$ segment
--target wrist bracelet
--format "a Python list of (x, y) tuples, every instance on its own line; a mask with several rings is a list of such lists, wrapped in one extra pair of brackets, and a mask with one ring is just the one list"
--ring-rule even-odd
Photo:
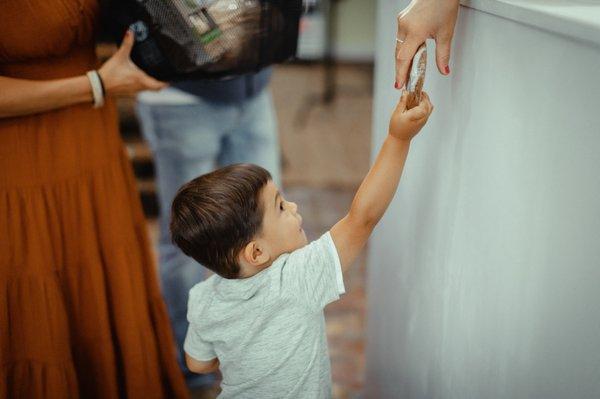
[(104, 83), (102, 78), (98, 71), (95, 71), (97, 76), (100, 83), (100, 84), (102, 91), (102, 95), (104, 99), (106, 97), (106, 93)]
[(102, 107), (104, 104), (104, 90), (103, 83), (97, 71), (95, 70), (91, 70), (86, 73), (90, 83), (92, 91), (93, 99), (93, 107), (96, 108)]

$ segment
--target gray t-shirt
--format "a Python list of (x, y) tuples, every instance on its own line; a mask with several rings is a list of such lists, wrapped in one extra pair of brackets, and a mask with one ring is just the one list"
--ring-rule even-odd
[(202, 361), (208, 361), (218, 356), (223, 377), (221, 398), (276, 399), (289, 398), (331, 398), (331, 376), (323, 309), (325, 305), (339, 298), (345, 291), (339, 257), (329, 232), (319, 239), (291, 253), (280, 256), (270, 267), (247, 279), (225, 279), (215, 275), (193, 287), (190, 292), (188, 308), (188, 319), (190, 324), (184, 346), (185, 351), (193, 358)]

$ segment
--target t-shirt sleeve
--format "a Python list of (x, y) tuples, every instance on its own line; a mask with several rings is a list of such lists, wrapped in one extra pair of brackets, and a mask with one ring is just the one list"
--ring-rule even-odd
[(329, 232), (326, 232), (322, 237), (306, 246), (290, 253), (281, 269), (282, 287), (286, 295), (294, 297), (315, 310), (323, 309), (326, 305), (338, 299), (345, 291), (340, 261), (336, 248)]
[(209, 361), (217, 357), (213, 347), (210, 343), (203, 340), (200, 334), (200, 329), (198, 325), (192, 322), (190, 323), (184, 343), (184, 351), (194, 359), (201, 361)]

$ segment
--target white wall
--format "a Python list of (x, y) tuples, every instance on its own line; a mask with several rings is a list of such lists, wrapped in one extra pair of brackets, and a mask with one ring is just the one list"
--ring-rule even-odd
[(337, 40), (335, 46), (335, 55), (339, 60), (348, 61), (373, 61), (374, 55), (375, 22), (376, 4), (376, 0), (340, 0), (338, 7), (339, 11), (336, 36)]
[[(376, 0), (337, 0), (338, 10), (336, 21), (335, 40), (333, 48), (333, 55), (338, 60), (348, 62), (372, 62), (374, 58), (375, 16), (376, 10)], [(326, 26), (323, 12), (316, 12), (303, 17), (298, 53), (298, 57), (304, 60), (319, 59), (323, 57), (325, 49)], [(327, 2), (319, 1), (322, 9)]]
[[(528, 398), (551, 399), (600, 398), (600, 37), (584, 38), (580, 32), (594, 31), (597, 27), (572, 25), (579, 37), (554, 34), (551, 30), (568, 32), (573, 19), (561, 19), (560, 28), (536, 29), (543, 18), (529, 24), (513, 20), (520, 10), (503, 6), (504, 16), (462, 6), (455, 36), (451, 78), (442, 78), (435, 69), (431, 42), (427, 88), (436, 107), (429, 124), (413, 143), (399, 192), (370, 243), (366, 398)], [(398, 95), (393, 89), (394, 14), (402, 8), (403, 1), (380, 0), (378, 6), (378, 38), (374, 119), (374, 148), (378, 148), (385, 136), (389, 114)], [(600, 22), (600, 10), (583, 7), (589, 20)]]

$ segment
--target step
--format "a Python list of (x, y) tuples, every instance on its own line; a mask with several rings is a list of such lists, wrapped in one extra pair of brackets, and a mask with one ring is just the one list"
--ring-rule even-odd
[(144, 213), (147, 218), (157, 217), (159, 213), (159, 204), (157, 194), (156, 192), (157, 190), (156, 184), (154, 179), (137, 179), (137, 187), (139, 192), (142, 205)]

